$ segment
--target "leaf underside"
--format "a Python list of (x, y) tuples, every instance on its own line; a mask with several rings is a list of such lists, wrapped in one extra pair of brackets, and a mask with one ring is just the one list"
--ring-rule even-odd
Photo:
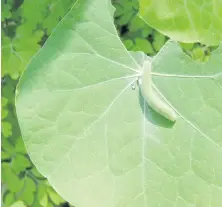
[(193, 1), (185, 0), (162, 0), (158, 1), (154, 0), (139, 0), (140, 6), (139, 16), (148, 24), (162, 33), (174, 40), (187, 43), (200, 42), (207, 45), (218, 45), (222, 39), (222, 1), (218, 0), (191, 0)]
[(142, 65), (148, 58), (142, 53), (134, 53), (128, 52), (120, 41), (113, 22), (113, 8), (108, 0), (77, 1), (73, 8), (59, 24), (38, 54), (34, 57), (21, 79), (17, 89), (16, 106), (19, 123), (27, 150), (33, 162), (41, 173), (45, 176), (60, 195), (69, 202), (78, 207), (123, 207), (127, 206), (134, 207), (173, 207), (200, 207), (204, 206), (218, 207), (222, 202), (222, 141), (221, 137), (222, 131), (222, 45), (215, 51), (207, 63), (196, 63), (183, 53), (176, 42), (168, 41), (161, 51), (152, 61), (152, 75), (155, 91), (178, 113), (178, 119), (174, 125), (150, 109), (143, 99), (137, 86), (134, 91), (131, 87), (141, 74)]

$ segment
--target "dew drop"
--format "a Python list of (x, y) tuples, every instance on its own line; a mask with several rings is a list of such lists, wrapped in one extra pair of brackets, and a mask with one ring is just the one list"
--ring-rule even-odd
[(132, 85), (131, 83), (131, 89), (134, 90), (136, 89), (136, 83), (135, 81)]

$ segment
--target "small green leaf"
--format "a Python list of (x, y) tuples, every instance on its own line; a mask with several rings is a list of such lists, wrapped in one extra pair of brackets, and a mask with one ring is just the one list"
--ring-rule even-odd
[(2, 166), (2, 177), (3, 183), (7, 184), (8, 189), (12, 192), (16, 192), (15, 193), (19, 192), (22, 188), (24, 182), (18, 178), (16, 174), (12, 171), (11, 166), (11, 165), (7, 163), (3, 163)]
[(14, 155), (15, 151), (15, 149), (12, 143), (7, 139), (2, 139), (2, 146), (5, 152), (6, 152), (11, 155)]
[(11, 136), (12, 134), (12, 126), (9, 122), (3, 121), (2, 124), (2, 132), (3, 136), (7, 138)]
[(65, 202), (64, 199), (51, 188), (48, 188), (47, 191), (49, 196), (51, 200), (54, 204), (58, 205), (64, 202)]
[(194, 44), (192, 43), (180, 43), (181, 47), (185, 50), (192, 50), (194, 46)]
[(19, 137), (16, 141), (15, 147), (15, 151), (18, 153), (26, 154), (26, 151), (23, 140), (22, 141), (22, 137)]
[(41, 183), (41, 184), (38, 185), (38, 192), (37, 197), (40, 202), (43, 198), (44, 201), (46, 199), (42, 197), (48, 196), (47, 193), (47, 186)]
[(43, 23), (43, 28), (46, 29), (48, 35), (51, 34), (52, 31), (57, 24), (71, 8), (72, 7), (75, 0), (63, 0), (61, 1), (57, 1), (56, 3), (50, 2), (48, 6), (50, 12), (44, 20)]
[(48, 195), (46, 194), (44, 194), (42, 198), (41, 198), (39, 202), (42, 207), (44, 207), (48, 205)]
[(2, 10), (1, 15), (2, 20), (0, 21), (5, 21), (3, 20), (7, 19), (11, 17), (11, 13), (10, 8), (11, 10), (11, 6), (12, 5), (8, 4), (2, 2), (1, 7), (2, 5), (1, 12)]
[(127, 49), (131, 49), (134, 45), (133, 41), (130, 39), (124, 39), (123, 42), (124, 44)]
[(28, 158), (23, 155), (19, 154), (16, 154), (16, 155), (12, 160), (11, 166), (14, 172), (17, 174), (21, 172), (26, 170), (26, 168), (31, 167), (29, 166), (33, 166), (32, 165)]
[(49, 204), (45, 207), (53, 207), (55, 206), (51, 203), (47, 203)]
[(137, 51), (142, 51), (148, 54), (154, 54), (154, 51), (152, 45), (148, 40), (141, 38), (136, 38), (135, 41), (135, 45), (134, 50)]
[(8, 115), (8, 110), (7, 106), (8, 102), (8, 99), (4, 97), (1, 98), (1, 103), (2, 105), (1, 106), (2, 110), (1, 115), (1, 119), (4, 120)]
[(8, 100), (7, 98), (3, 97), (1, 99), (1, 103), (3, 107), (6, 106), (7, 106)]
[(128, 23), (135, 15), (137, 12), (138, 5), (137, 1), (125, 0), (121, 0), (123, 1), (114, 2), (114, 6), (116, 7), (115, 18), (116, 23), (119, 25), (124, 25)]
[(19, 199), (23, 200), (27, 205), (31, 205), (33, 203), (34, 199), (34, 193), (36, 190), (36, 186), (33, 180), (27, 177), (24, 180), (24, 184), (22, 192), (20, 193), (18, 197), (19, 197)]
[[(153, 29), (146, 24), (141, 18), (136, 15), (137, 16), (134, 16), (132, 20), (129, 23), (129, 28), (130, 32), (137, 32), (139, 31), (144, 38), (146, 37), (153, 32)], [(136, 34), (135, 36), (137, 36)]]
[(203, 48), (199, 47), (197, 47), (193, 49), (192, 52), (192, 58), (195, 60), (203, 61), (204, 57), (205, 57), (205, 53)]
[(22, 201), (17, 201), (10, 206), (11, 207), (26, 207), (25, 203)]
[(166, 37), (160, 33), (155, 31), (154, 35), (152, 36), (154, 36), (154, 40), (153, 40), (152, 44), (154, 48), (157, 52), (162, 48), (166, 41)]
[(41, 174), (36, 168), (37, 167), (32, 166), (34, 167), (31, 169), (31, 172), (35, 177), (43, 179), (41, 178), (44, 178)]
[(10, 159), (11, 158), (9, 153), (5, 152), (6, 151), (1, 151), (1, 160)]
[(8, 109), (4, 107), (2, 107), (2, 109), (1, 116), (2, 114), (1, 119), (4, 120), (8, 115)]
[(15, 200), (15, 196), (14, 193), (10, 192), (6, 192), (3, 197), (3, 202), (5, 207), (9, 207)]
[(133, 32), (138, 31), (136, 30), (143, 29), (145, 26), (146, 28), (146, 25), (142, 19), (137, 16), (136, 16), (130, 21), (129, 26), (129, 30)]

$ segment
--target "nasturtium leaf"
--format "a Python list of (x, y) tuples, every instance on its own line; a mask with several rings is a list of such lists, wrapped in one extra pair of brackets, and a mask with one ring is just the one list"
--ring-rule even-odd
[(171, 41), (167, 42), (158, 55), (152, 59), (152, 77), (155, 91), (177, 112), (177, 122), (173, 124), (149, 108), (140, 93), (137, 86), (134, 90), (135, 83), (140, 75), (144, 61), (150, 60), (142, 53), (131, 53), (127, 51), (118, 37), (113, 21), (113, 8), (109, 0), (78, 1), (53, 32), (39, 53), (34, 57), (20, 80), (17, 90), (16, 105), (18, 118), (26, 148), (33, 162), (54, 188), (63, 198), (75, 206), (84, 207), (122, 207), (127, 206), (134, 207), (173, 207), (190, 206), (201, 207), (205, 205), (213, 207), (218, 207), (222, 202), (222, 165), (222, 126), (222, 67), (222, 46), (213, 52), (208, 62), (204, 63), (195, 62), (183, 52), (177, 43)]
[(151, 26), (159, 31), (164, 34), (175, 40), (189, 43), (196, 42), (200, 42), (209, 45), (218, 45), (222, 39), (222, 0), (191, 0), (193, 1), (185, 0), (162, 0), (158, 1), (154, 0), (139, 0), (140, 7), (139, 8), (139, 16), (146, 22)]

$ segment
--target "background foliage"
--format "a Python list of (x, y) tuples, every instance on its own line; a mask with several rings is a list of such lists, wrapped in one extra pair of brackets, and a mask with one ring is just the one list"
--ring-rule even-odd
[[(14, 98), (16, 85), (20, 76), (33, 56), (42, 46), (54, 28), (72, 6), (75, 0), (40, 0), (36, 1), (26, 0), (1, 0), (2, 8), (2, 73), (2, 161), (2, 206), (9, 207), (17, 207), (30, 206), (35, 207), (69, 206), (52, 188), (45, 178), (40, 174), (30, 160), (24, 147), (15, 113)], [(135, 0), (113, 0), (113, 3), (116, 8), (115, 17), (115, 24), (124, 44), (128, 50), (138, 51), (142, 51), (151, 56), (155, 55), (167, 40), (167, 37), (159, 33), (147, 25), (140, 19), (136, 15), (138, 11), (138, 2)], [(195, 59), (203, 61), (206, 60), (212, 48), (208, 48), (203, 45), (197, 43), (195, 44), (181, 44), (186, 53)]]

